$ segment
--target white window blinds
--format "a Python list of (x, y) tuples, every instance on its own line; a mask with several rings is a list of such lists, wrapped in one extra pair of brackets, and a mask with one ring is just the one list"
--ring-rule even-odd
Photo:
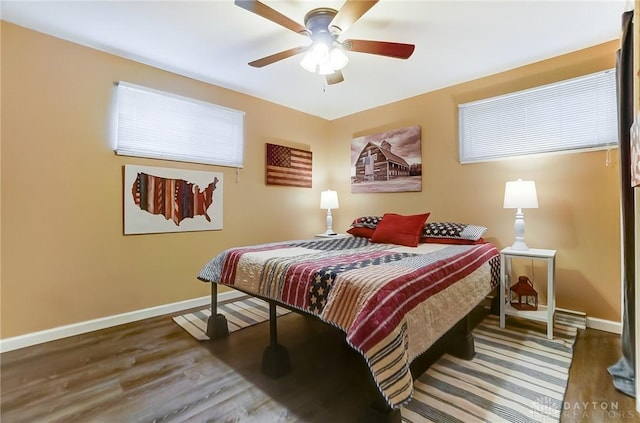
[(459, 105), (459, 151), (461, 164), (538, 153), (607, 147), (618, 143), (615, 69), (588, 75), (484, 100)]
[(238, 167), (243, 167), (244, 121), (244, 112), (123, 82), (118, 82), (117, 87), (117, 154), (124, 155)]

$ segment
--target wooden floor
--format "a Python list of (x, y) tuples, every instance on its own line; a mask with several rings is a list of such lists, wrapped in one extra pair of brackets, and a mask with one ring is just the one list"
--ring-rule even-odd
[(622, 394), (613, 387), (611, 375), (607, 372), (607, 367), (617, 362), (621, 356), (620, 336), (611, 333), (590, 329), (579, 331), (574, 350), (574, 354), (561, 422), (565, 423), (592, 422), (640, 422), (640, 414), (635, 409), (635, 399)]
[[(26, 422), (273, 422), (357, 422), (373, 397), (368, 390), (370, 376), (358, 356), (346, 347), (340, 332), (318, 321), (292, 313), (279, 319), (279, 340), (289, 351), (293, 371), (276, 381), (264, 376), (260, 371), (262, 352), (268, 341), (268, 324), (264, 323), (240, 331), (225, 339), (212, 342), (198, 342), (164, 316), (5, 353), (0, 356), (1, 406), (0, 419), (3, 423)], [(619, 336), (590, 329), (579, 333), (561, 422), (640, 422), (640, 415), (634, 411), (634, 400), (615, 391), (605, 367), (616, 362), (620, 355)]]

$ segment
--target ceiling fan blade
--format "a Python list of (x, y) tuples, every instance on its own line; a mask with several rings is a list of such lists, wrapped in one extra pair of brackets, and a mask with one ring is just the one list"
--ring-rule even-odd
[(336, 84), (344, 81), (343, 73), (339, 70), (331, 74), (327, 74), (326, 76), (327, 84), (330, 85)]
[(304, 35), (307, 34), (307, 29), (302, 25), (257, 0), (235, 0), (235, 5), (260, 16), (288, 29), (294, 32), (299, 33)]
[(372, 54), (404, 59), (410, 58), (415, 49), (415, 45), (409, 44), (391, 42), (362, 40), (355, 40), (351, 39), (343, 41), (343, 47), (347, 50), (356, 52)]
[(377, 0), (347, 0), (338, 12), (328, 27), (335, 27), (339, 28), (341, 32), (344, 32), (363, 15), (379, 1)]
[(291, 49), (285, 50), (256, 60), (249, 63), (250, 66), (260, 68), (265, 66), (287, 58), (304, 52), (309, 48), (307, 47), (296, 47)]

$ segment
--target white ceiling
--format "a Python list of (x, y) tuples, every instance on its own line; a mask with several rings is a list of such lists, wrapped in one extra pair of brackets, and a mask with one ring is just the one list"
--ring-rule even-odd
[[(252, 68), (246, 63), (271, 54), (308, 43), (306, 38), (234, 5), (232, 0), (200, 1), (2, 1), (0, 16), (6, 21), (137, 61), (257, 97), (330, 120), (378, 106), (608, 41), (619, 37), (621, 14), (632, 6), (629, 0), (586, 1), (582, 0), (559, 1), (487, 0), (464, 1), (428, 0), (419, 1), (381, 0), (339, 38), (368, 39), (416, 44), (412, 58), (406, 60), (349, 52), (350, 62), (343, 71), (345, 82), (327, 87), (323, 77), (305, 71), (299, 65), (300, 56), (295, 56), (262, 68)], [(340, 8), (344, 1), (262, 0), (265, 4), (302, 24), (305, 12), (317, 7)]]

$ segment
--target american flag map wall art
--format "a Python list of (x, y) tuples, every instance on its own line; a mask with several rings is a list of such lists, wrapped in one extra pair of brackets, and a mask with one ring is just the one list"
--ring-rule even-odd
[(312, 152), (283, 146), (274, 144), (266, 143), (266, 184), (310, 188), (312, 187)]
[(125, 169), (124, 196), (124, 234), (131, 234), (211, 230), (222, 229), (222, 173), (194, 171), (177, 169), (126, 165)]

